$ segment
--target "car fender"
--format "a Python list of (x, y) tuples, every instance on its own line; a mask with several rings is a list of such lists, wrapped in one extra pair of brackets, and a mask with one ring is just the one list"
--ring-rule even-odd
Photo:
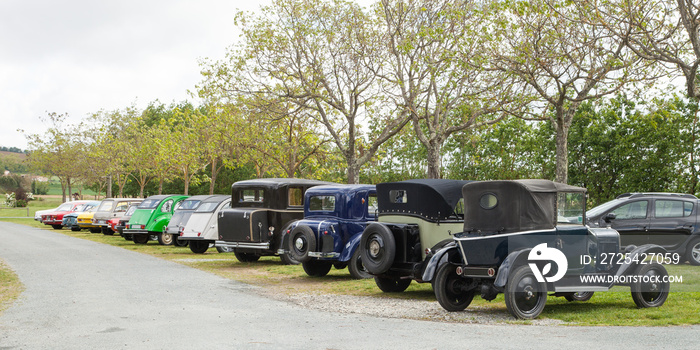
[(510, 269), (514, 266), (518, 266), (527, 264), (528, 256), (532, 248), (526, 248), (511, 252), (501, 264), (498, 268), (498, 271), (494, 282), (494, 286), (501, 288), (505, 287), (509, 276)]
[(346, 244), (344, 245), (343, 250), (340, 255), (338, 259), (340, 261), (349, 261), (352, 257), (359, 246), (362, 236), (362, 232), (358, 232), (350, 238)]
[(425, 269), (422, 275), (422, 280), (427, 282), (432, 280), (435, 274), (439, 267), (446, 263), (451, 262), (456, 263), (461, 261), (461, 257), (456, 242), (453, 241), (446, 244), (436, 251), (434, 253), (432, 257), (427, 261)]
[(639, 263), (634, 261), (636, 256), (638, 259), (640, 254), (666, 254), (668, 251), (664, 248), (658, 245), (652, 244), (645, 244), (635, 248), (629, 252), (630, 259), (625, 259), (618, 269), (615, 275), (617, 276), (628, 275), (634, 273)]

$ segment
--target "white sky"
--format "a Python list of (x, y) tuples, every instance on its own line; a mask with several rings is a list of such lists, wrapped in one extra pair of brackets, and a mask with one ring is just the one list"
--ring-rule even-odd
[(251, 11), (259, 9), (261, 1), (189, 0), (112, 0), (106, 1), (84, 0), (0, 0), (0, 146), (27, 148), (26, 137), (16, 129), (22, 129), (30, 134), (44, 132), (47, 127), (38, 118), (52, 112), (70, 115), (69, 121), (76, 123), (96, 111), (122, 109), (135, 103), (140, 109), (156, 99), (165, 104), (187, 100), (199, 103), (186, 92), (194, 89), (201, 79), (198, 62), (201, 58), (222, 59), (226, 50), (238, 37), (233, 21), (237, 9)]

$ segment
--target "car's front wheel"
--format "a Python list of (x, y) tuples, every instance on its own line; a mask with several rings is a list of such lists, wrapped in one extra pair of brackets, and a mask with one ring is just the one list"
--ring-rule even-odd
[(157, 235), (159, 244), (164, 245), (173, 245), (174, 241), (174, 238), (172, 234), (161, 233)]
[(564, 295), (564, 297), (567, 301), (571, 302), (576, 301), (581, 301), (581, 302), (590, 300), (594, 294), (594, 292), (574, 292), (576, 293), (572, 293)]
[(533, 319), (540, 315), (545, 306), (547, 297), (547, 291), (545, 283), (537, 281), (535, 276), (529, 266), (525, 265), (515, 269), (510, 276), (505, 291), (505, 301), (508, 311), (515, 317), (519, 319)]
[(700, 266), (700, 238), (697, 238), (690, 242), (688, 246), (686, 254), (686, 258), (689, 262), (692, 265), (696, 266)]
[(464, 290), (471, 285), (471, 279), (464, 278), (457, 274), (456, 270), (456, 266), (450, 263), (445, 263), (438, 270), (433, 285), (434, 291), (436, 298), (442, 307), (448, 311), (461, 311), (467, 308), (473, 300), (475, 293), (475, 289)]
[(329, 272), (333, 264), (329, 261), (312, 259), (301, 263), (303, 268), (306, 273), (310, 276), (315, 277), (321, 277), (326, 276)]
[(396, 278), (389, 277), (375, 276), (375, 283), (383, 292), (388, 293), (399, 293), (404, 291), (408, 288), (412, 281), (412, 279), (408, 278), (404, 279)]
[(348, 269), (350, 274), (353, 278), (360, 279), (365, 279), (370, 278), (374, 275), (371, 275), (363, 265), (359, 249), (356, 250), (351, 259), (348, 265)]
[(668, 274), (665, 268), (661, 265), (657, 263), (651, 264), (640, 264), (635, 272), (635, 279), (631, 286), (631, 294), (634, 301), (638, 308), (642, 308), (657, 307), (663, 305), (668, 296), (670, 285), (668, 281)]

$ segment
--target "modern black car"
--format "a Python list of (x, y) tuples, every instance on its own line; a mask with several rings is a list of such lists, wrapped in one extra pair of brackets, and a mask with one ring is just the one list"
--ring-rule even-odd
[(300, 263), (293, 259), (287, 254), (278, 254), (279, 250), (286, 247), (282, 241), (283, 233), (287, 231), (287, 227), (292, 221), (302, 219), (304, 214), (304, 194), (309, 187), (332, 183), (314, 180), (289, 178), (268, 178), (239, 181), (232, 185), (231, 208), (222, 209), (218, 215), (218, 239), (214, 246), (225, 248), (232, 248), (237, 258), (243, 262), (251, 262), (256, 261), (262, 256), (279, 255), (283, 262), (290, 264)]
[(648, 244), (639, 246), (627, 254), (620, 251), (620, 235), (612, 228), (591, 228), (585, 225), (586, 189), (545, 180), (513, 180), (509, 181), (482, 181), (467, 183), (462, 190), (464, 201), (464, 231), (455, 234), (453, 243), (444, 246), (431, 257), (423, 277), (424, 281), (433, 279), (433, 288), (438, 301), (447, 311), (462, 311), (469, 305), (476, 293), (486, 300), (494, 300), (499, 293), (504, 293), (507, 310), (516, 318), (529, 319), (537, 317), (543, 310), (549, 293), (572, 300), (588, 300), (595, 291), (607, 291), (615, 285), (630, 286), (633, 301), (640, 308), (661, 306), (667, 298), (670, 285), (668, 275), (662, 263), (671, 263), (674, 256), (658, 245)]
[(695, 195), (672, 193), (626, 193), (618, 196), (613, 200), (598, 206), (588, 211), (588, 224), (592, 227), (611, 227), (619, 232), (622, 246), (629, 248), (645, 244), (656, 244), (661, 246), (671, 253), (681, 254), (682, 261), (688, 260), (692, 265), (700, 265), (700, 201)]

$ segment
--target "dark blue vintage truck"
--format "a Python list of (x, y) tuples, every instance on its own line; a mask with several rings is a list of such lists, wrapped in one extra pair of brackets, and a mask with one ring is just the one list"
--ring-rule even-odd
[(311, 188), (305, 192), (304, 219), (293, 222), (287, 231), (286, 246), (286, 253), (296, 260), (301, 261), (304, 269), (308, 275), (318, 277), (325, 276), (335, 264), (337, 269), (347, 267), (352, 276), (359, 279), (373, 277), (364, 269), (360, 256), (359, 245), (362, 233), (369, 222), (375, 221), (377, 213), (377, 197), (375, 185), (325, 185)]

